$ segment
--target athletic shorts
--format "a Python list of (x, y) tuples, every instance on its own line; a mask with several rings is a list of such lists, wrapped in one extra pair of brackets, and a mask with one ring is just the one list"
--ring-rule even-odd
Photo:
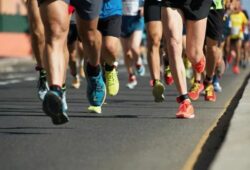
[(199, 20), (203, 19), (207, 17), (212, 3), (212, 0), (162, 0), (162, 6), (166, 7), (177, 8), (181, 10), (187, 20)]
[(73, 43), (79, 39), (77, 28), (76, 23), (70, 23), (68, 35), (67, 42), (68, 44), (72, 44)]
[[(67, 3), (70, 4), (75, 7), (75, 9), (80, 17), (85, 20), (90, 20), (94, 19), (99, 16), (101, 10), (102, 4), (102, 0), (63, 0)], [(38, 0), (39, 5), (47, 0)]]
[(151, 21), (161, 21), (161, 2), (156, 0), (145, 0), (144, 5), (144, 19), (145, 23), (147, 23)]
[(129, 38), (132, 34), (134, 32), (138, 30), (139, 30), (143, 31), (144, 27), (144, 21), (143, 17), (142, 17), (138, 15), (136, 16), (122, 16), (122, 22), (121, 37), (125, 38)]
[(223, 35), (224, 23), (223, 24), (224, 10), (222, 9), (220, 10), (210, 10), (207, 21), (206, 36), (214, 40), (221, 41), (223, 41), (224, 37)]
[(245, 42), (250, 41), (250, 34), (248, 33), (249, 34), (244, 33), (244, 37), (243, 41)]
[(102, 36), (113, 36), (119, 38), (121, 34), (121, 28), (122, 20), (122, 16), (120, 15), (113, 15), (115, 16), (106, 17), (108, 18), (103, 18), (99, 19), (98, 26), (98, 30), (101, 32)]

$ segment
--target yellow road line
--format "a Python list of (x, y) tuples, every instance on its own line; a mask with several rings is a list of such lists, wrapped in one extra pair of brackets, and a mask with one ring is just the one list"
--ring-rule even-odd
[(222, 117), (230, 103), (233, 99), (233, 98), (225, 104), (224, 108), (219, 114), (216, 118), (216, 119), (212, 124), (206, 131), (202, 136), (192, 153), (187, 160), (184, 165), (182, 169), (183, 170), (192, 170), (194, 166), (197, 161), (198, 158), (202, 151), (202, 148), (206, 142), (209, 137), (210, 134), (217, 125), (219, 121), (220, 118)]

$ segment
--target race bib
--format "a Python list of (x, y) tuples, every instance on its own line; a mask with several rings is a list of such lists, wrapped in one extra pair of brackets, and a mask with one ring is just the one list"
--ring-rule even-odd
[(127, 1), (123, 2), (123, 15), (132, 16), (136, 16), (138, 14), (139, 6), (139, 1), (135, 1), (129, 0), (131, 1)]

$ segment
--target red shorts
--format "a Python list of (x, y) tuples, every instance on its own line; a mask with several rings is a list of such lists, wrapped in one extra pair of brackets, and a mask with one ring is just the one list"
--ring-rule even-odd
[(70, 4), (68, 10), (69, 14), (72, 14), (75, 10), (75, 8), (71, 5)]

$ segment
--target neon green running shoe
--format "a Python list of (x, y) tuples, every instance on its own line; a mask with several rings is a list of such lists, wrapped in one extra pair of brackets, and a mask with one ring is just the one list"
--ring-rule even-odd
[(155, 80), (153, 87), (153, 95), (155, 99), (155, 102), (163, 102), (164, 100), (164, 92), (165, 88), (163, 84), (163, 83), (160, 82), (160, 80)]
[(115, 68), (111, 71), (105, 71), (106, 86), (108, 95), (113, 96), (117, 95), (119, 90), (119, 82), (117, 70)]

